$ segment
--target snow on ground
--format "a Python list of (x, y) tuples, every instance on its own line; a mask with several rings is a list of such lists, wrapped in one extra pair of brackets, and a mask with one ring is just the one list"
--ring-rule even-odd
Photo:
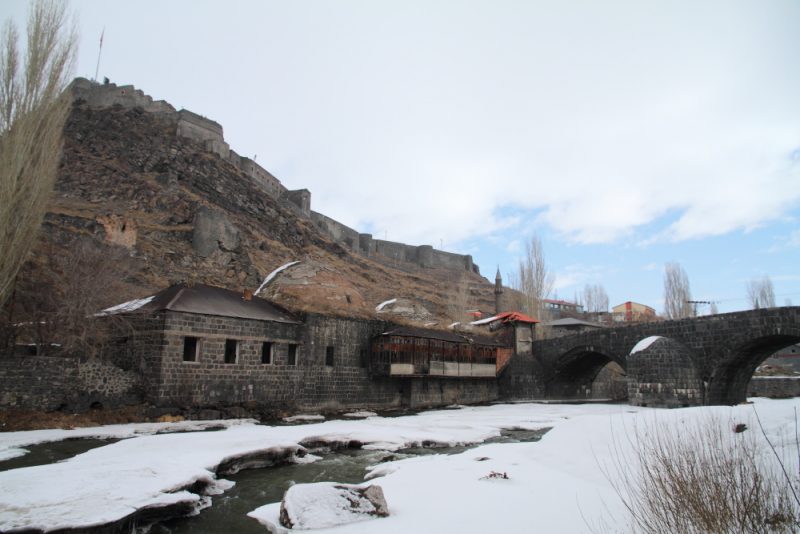
[(380, 303), (376, 306), (375, 311), (378, 312), (383, 311), (384, 307), (397, 302), (397, 298), (393, 298)]
[[(532, 429), (554, 427), (540, 442), (483, 445), (460, 454), (421, 456), (375, 466), (370, 483), (382, 485), (392, 515), (386, 518), (322, 530), (327, 533), (396, 532), (585, 532), (609, 513), (623, 517), (621, 506), (600, 467), (614, 459), (614, 444), (624, 456), (631, 442), (622, 438), (643, 425), (686, 424), (714, 414), (732, 423), (745, 422), (752, 431), (758, 428), (752, 406), (697, 408), (662, 410), (598, 404), (572, 405), (514, 404), (426, 412), (418, 415), (390, 418), (374, 417), (364, 420), (339, 420), (309, 425), (268, 427), (244, 422), (223, 431), (143, 436), (96, 448), (62, 463), (0, 472), (0, 530), (23, 528), (49, 529), (95, 525), (126, 516), (137, 508), (199, 498), (179, 489), (196, 480), (214, 480), (213, 468), (225, 459), (256, 451), (288, 449), (303, 441), (338, 442), (356, 440), (365, 444), (365, 448), (395, 450), (424, 443), (458, 444), (477, 443), (498, 435), (502, 428)], [(794, 409), (800, 405), (797, 399), (774, 401), (759, 399), (755, 406), (777, 448), (786, 451), (794, 447)], [(277, 521), (279, 504), (267, 504), (256, 511), (262, 522)], [(0, 434), (0, 447), (10, 440), (23, 443), (20, 433)], [(489, 477), (492, 472), (507, 473), (508, 479)]]
[(257, 296), (269, 283), (276, 276), (281, 272), (286, 269), (290, 267), (300, 263), (300, 261), (292, 261), (281, 266), (275, 269), (275, 270), (268, 274), (254, 293), (254, 296)]
[(325, 416), (317, 414), (300, 414), (302, 415), (297, 415), (285, 417), (282, 420), (287, 423), (294, 423), (319, 422), (325, 420)]
[(370, 411), (356, 411), (354, 412), (344, 413), (342, 416), (346, 418), (358, 419), (362, 419), (377, 416), (377, 413)]
[[(458, 532), (467, 534), (493, 532), (556, 532), (561, 533), (628, 532), (626, 513), (601, 468), (613, 468), (615, 458), (630, 457), (632, 446), (631, 435), (638, 429), (691, 426), (715, 416), (732, 428), (734, 423), (745, 422), (752, 431), (761, 434), (751, 406), (693, 408), (671, 410), (635, 409), (624, 405), (613, 411), (583, 404), (571, 417), (560, 411), (565, 407), (526, 405), (527, 412), (543, 415), (552, 407), (569, 418), (560, 422), (537, 443), (495, 444), (484, 445), (456, 455), (421, 456), (378, 465), (371, 470), (369, 483), (381, 485), (391, 513), (390, 517), (315, 531), (327, 534), (341, 533), (356, 534), (379, 532), (386, 534), (414, 532)], [(798, 458), (794, 436), (794, 409), (800, 406), (799, 399), (776, 401), (756, 399), (755, 405), (771, 439), (787, 458)], [(276, 533), (290, 532), (278, 525), (279, 502), (260, 507), (248, 514)], [(490, 476), (492, 472), (507, 474), (508, 479)]]
[(224, 428), (244, 424), (252, 424), (256, 420), (240, 419), (233, 420), (186, 421), (163, 423), (142, 423), (109, 425), (97, 427), (89, 427), (69, 429), (52, 429), (17, 432), (0, 433), (0, 461), (6, 460), (25, 455), (28, 451), (23, 448), (27, 446), (70, 439), (92, 438), (103, 439), (123, 439), (146, 435), (166, 433), (198, 431), (216, 428)]

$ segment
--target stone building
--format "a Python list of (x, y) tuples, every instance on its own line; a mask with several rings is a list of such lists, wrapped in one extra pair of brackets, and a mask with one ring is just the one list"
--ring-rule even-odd
[[(232, 407), (268, 412), (362, 408), (383, 409), (494, 401), (498, 396), (497, 375), (511, 355), (511, 347), (491, 337), (462, 335), (420, 328), (398, 327), (384, 321), (327, 316), (313, 313), (295, 314), (253, 295), (200, 284), (178, 284), (147, 298), (135, 300), (104, 310), (101, 315), (123, 315), (130, 321), (130, 333), (108, 353), (108, 359), (123, 369), (135, 371), (141, 376), (145, 401), (161, 407), (217, 409), (229, 414)], [(398, 369), (408, 356), (410, 362), (425, 361), (426, 373), (382, 373), (383, 367)], [(398, 340), (413, 351), (386, 352), (383, 340)]]

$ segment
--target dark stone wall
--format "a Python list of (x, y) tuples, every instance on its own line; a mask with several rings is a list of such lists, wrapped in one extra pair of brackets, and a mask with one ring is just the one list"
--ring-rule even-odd
[(520, 400), (541, 399), (546, 396), (546, 382), (547, 370), (539, 358), (533, 354), (521, 355), (516, 353), (498, 378), (499, 397), (504, 400)]
[[(735, 404), (745, 400), (747, 386), (756, 367), (770, 355), (776, 351), (800, 341), (800, 307), (780, 307), (670, 321), (633, 325), (629, 325), (534, 342), (533, 351), (540, 366), (530, 369), (541, 374), (532, 379), (517, 378), (516, 383), (545, 383), (544, 394), (550, 396), (583, 398), (586, 390), (596, 376), (596, 368), (602, 361), (618, 363), (623, 369), (627, 369), (629, 353), (640, 340), (652, 336), (660, 336), (674, 340), (686, 350), (673, 364), (679, 366), (678, 361), (690, 361), (697, 378), (706, 383), (703, 399), (703, 404)], [(501, 397), (514, 398), (527, 392), (518, 387), (504, 388), (501, 382)], [(682, 401), (692, 396), (687, 393), (684, 399), (676, 398), (675, 402), (682, 406)], [(667, 402), (663, 394), (662, 398), (656, 402)]]
[(0, 358), (0, 381), (2, 388), (0, 395), (0, 404), (6, 407), (25, 409), (38, 409), (48, 411), (56, 410), (74, 402), (77, 392), (74, 388), (78, 381), (78, 359), (72, 358), (37, 356), (13, 356)]
[(488, 402), (499, 399), (497, 381), (493, 379), (473, 379), (469, 380), (453, 379), (408, 379), (404, 392), (407, 396), (407, 406), (415, 409), (450, 405), (455, 404), (475, 404)]
[[(385, 330), (386, 324), (382, 321), (336, 318), (313, 314), (306, 316), (304, 324), (286, 324), (174, 312), (167, 312), (164, 325), (165, 330), (160, 372), (148, 388), (148, 400), (158, 405), (182, 408), (203, 407), (218, 409), (234, 406), (242, 406), (263, 412), (314, 411), (332, 411), (356, 408), (388, 409), (414, 405), (429, 405), (428, 400), (417, 401), (414, 394), (401, 379), (370, 377), (367, 365), (371, 337)], [(183, 362), (183, 343), (186, 335), (200, 337), (200, 353), (196, 362)], [(225, 339), (237, 339), (239, 351), (236, 363), (224, 363)], [(495, 393), (484, 387), (478, 392), (460, 395), (480, 403), (497, 397)], [(263, 342), (271, 342), (273, 349), (272, 364), (261, 364), (261, 347)], [(296, 365), (288, 364), (289, 344), (298, 345)], [(331, 353), (332, 363), (327, 358)]]
[(74, 357), (46, 356), (7, 356), (0, 359), (0, 406), (18, 409), (50, 411), (61, 410), (80, 412), (93, 407), (108, 407), (113, 408), (141, 402), (140, 378), (137, 373), (123, 370), (109, 362), (98, 360), (81, 361)]
[(704, 385), (696, 370), (688, 349), (676, 341), (662, 337), (654, 341), (649, 347), (628, 356), (627, 360), (628, 388), (628, 403), (634, 405), (656, 407), (683, 407), (703, 405), (705, 390)]
[(748, 385), (747, 396), (750, 397), (787, 398), (800, 396), (800, 377), (753, 377)]

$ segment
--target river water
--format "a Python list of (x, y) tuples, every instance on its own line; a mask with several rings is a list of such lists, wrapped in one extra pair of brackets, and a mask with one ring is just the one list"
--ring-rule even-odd
[[(242, 471), (224, 478), (235, 482), (235, 486), (224, 493), (213, 497), (212, 505), (193, 517), (174, 519), (155, 525), (149, 530), (149, 534), (178, 534), (226, 532), (264, 534), (267, 529), (245, 514), (262, 505), (280, 501), (288, 488), (295, 483), (326, 482), (362, 483), (368, 467), (381, 463), (426, 454), (456, 454), (478, 445), (455, 447), (413, 448), (395, 452), (357, 449), (346, 449), (334, 451), (322, 450), (311, 451), (322, 459), (308, 464), (294, 464)], [(0, 471), (62, 461), (88, 450), (113, 443), (118, 440), (90, 439), (75, 439), (25, 447), (30, 452), (24, 456), (0, 462)], [(501, 436), (491, 439), (486, 443), (510, 443), (538, 441), (549, 429), (533, 430), (503, 430)]]

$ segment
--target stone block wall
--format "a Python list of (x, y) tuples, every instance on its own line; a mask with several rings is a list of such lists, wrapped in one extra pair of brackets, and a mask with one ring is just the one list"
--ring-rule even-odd
[(315, 226), (335, 241), (343, 245), (347, 248), (355, 252), (360, 252), (360, 234), (355, 230), (333, 219), (315, 211), (310, 211), (311, 219)]
[(112, 408), (141, 402), (140, 382), (138, 373), (123, 370), (109, 362), (100, 360), (81, 361), (76, 357), (53, 356), (11, 356), (0, 358), (0, 406), (8, 408), (48, 411), (61, 410), (80, 413), (92, 407)]
[(628, 393), (629, 404), (640, 406), (661, 407), (669, 408), (704, 405), (704, 385), (697, 372), (689, 350), (680, 343), (669, 338), (660, 337), (645, 349), (631, 354), (627, 359)]
[(101, 85), (84, 78), (76, 78), (73, 82), (71, 87), (76, 99), (85, 100), (90, 107), (111, 107), (115, 105), (120, 105), (127, 108), (140, 107), (148, 112), (155, 113), (172, 114), (176, 113), (175, 108), (163, 100), (156, 101), (131, 85), (119, 86), (113, 83)]
[(408, 379), (404, 390), (407, 400), (408, 407), (416, 409), (446, 406), (456, 404), (476, 404), (494, 401), (499, 397), (497, 380), (493, 379)]
[(78, 382), (78, 360), (74, 358), (39, 356), (15, 356), (0, 358), (0, 381), (2, 388), (0, 395), (0, 405), (5, 407), (49, 411), (66, 408), (69, 404), (74, 403), (77, 391), (75, 386)]
[(747, 392), (748, 397), (787, 398), (797, 397), (800, 396), (800, 376), (796, 377), (773, 377), (763, 376), (761, 377), (753, 377), (750, 381)]
[[(401, 386), (398, 381), (370, 379), (366, 365), (369, 339), (384, 328), (383, 322), (332, 318), (310, 314), (305, 325), (280, 323), (172, 312), (167, 312), (160, 374), (147, 389), (149, 400), (163, 406), (190, 407), (226, 407), (240, 405), (254, 405), (265, 411), (334, 410), (356, 407), (390, 408), (401, 406)], [(185, 336), (198, 337), (200, 347), (197, 361), (183, 362), (183, 345)], [(238, 350), (236, 363), (224, 363), (225, 343), (227, 339), (237, 340)], [(272, 360), (267, 364), (260, 362), (263, 342), (272, 343)], [(296, 346), (296, 361), (293, 366), (289, 360), (290, 345)], [(333, 365), (328, 365), (329, 349)]]

